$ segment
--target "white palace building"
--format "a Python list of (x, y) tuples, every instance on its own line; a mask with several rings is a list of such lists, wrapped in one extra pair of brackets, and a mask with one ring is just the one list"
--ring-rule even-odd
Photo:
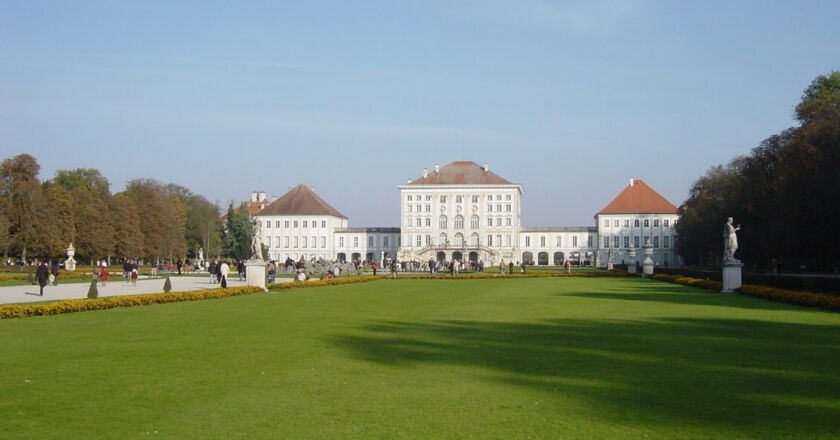
[(641, 248), (648, 240), (653, 247), (653, 260), (658, 265), (677, 265), (680, 261), (674, 247), (677, 208), (640, 180), (631, 179), (628, 185), (595, 216), (595, 227), (524, 227), (521, 220), (523, 186), (509, 181), (490, 171), (487, 165), (482, 166), (470, 161), (457, 161), (443, 167), (435, 166), (433, 171), (423, 170), (422, 176), (399, 187), (401, 227), (348, 227), (348, 218), (331, 206), (306, 185), (299, 185), (269, 204), (263, 191), (252, 193), (251, 205), (261, 240), (268, 248), (269, 257), (274, 260), (323, 258), (329, 260), (384, 260), (419, 261), (438, 260), (483, 261), (486, 266), (498, 265), (501, 261), (518, 263), (522, 261), (538, 265), (559, 265), (570, 259), (574, 264), (606, 266), (609, 257), (617, 264), (629, 262), (628, 249), (637, 249), (637, 260), (642, 258)]

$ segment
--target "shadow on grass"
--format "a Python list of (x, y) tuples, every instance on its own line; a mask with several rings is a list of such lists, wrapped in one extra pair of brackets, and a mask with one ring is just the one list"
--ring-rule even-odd
[(840, 331), (838, 327), (733, 319), (663, 319), (650, 321), (601, 321), (559, 320), (530, 323), (465, 321), (383, 322), (369, 326), (357, 335), (339, 337), (337, 342), (356, 357), (375, 363), (394, 365), (456, 365), (474, 368), (477, 377), (524, 387), (561, 399), (574, 399), (587, 417), (642, 425), (711, 426), (737, 430), (751, 437), (762, 431), (773, 437), (790, 438), (836, 432), (840, 418)]
[(632, 291), (613, 289), (601, 292), (583, 291), (579, 292), (565, 291), (554, 293), (554, 295), (611, 300), (645, 301), (691, 305), (716, 306), (766, 310), (778, 310), (795, 308), (804, 311), (818, 311), (820, 310), (775, 302), (747, 296), (736, 293), (722, 293), (696, 288), (661, 282), (655, 283), (637, 283), (632, 286)]

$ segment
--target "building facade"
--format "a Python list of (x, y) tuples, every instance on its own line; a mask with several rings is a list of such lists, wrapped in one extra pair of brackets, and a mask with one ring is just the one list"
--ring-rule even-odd
[(496, 265), (503, 261), (541, 265), (559, 265), (569, 261), (576, 265), (605, 266), (610, 259), (617, 264), (629, 262), (628, 250), (635, 247), (641, 256), (641, 248), (648, 239), (654, 247), (653, 259), (657, 265), (675, 265), (681, 262), (674, 249), (675, 225), (677, 221), (677, 208), (640, 180), (631, 179), (629, 185), (603, 209), (595, 214), (595, 227), (523, 227), (521, 214), (524, 188), (490, 171), (488, 165), (481, 166), (471, 161), (457, 161), (443, 167), (436, 165), (432, 171), (424, 169), (421, 176), (397, 187), (400, 193), (400, 227), (348, 227), (348, 219), (322, 199), (308, 186), (299, 185), (254, 214), (262, 242), (268, 247), (270, 258), (278, 260), (320, 258), (343, 261), (384, 261), (396, 258), (403, 261), (481, 261), (488, 265)]

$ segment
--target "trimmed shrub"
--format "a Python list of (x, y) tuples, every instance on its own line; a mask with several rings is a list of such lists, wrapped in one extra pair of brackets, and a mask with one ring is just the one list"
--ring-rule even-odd
[(91, 299), (95, 299), (98, 298), (98, 294), (97, 279), (93, 278), (88, 291), (87, 294), (87, 298)]
[(172, 287), (171, 281), (169, 276), (167, 275), (163, 286), (163, 290), (165, 293), (169, 293), (171, 291)]
[(754, 285), (743, 285), (735, 291), (742, 294), (770, 300), (811, 307), (822, 308), (832, 310), (840, 310), (840, 296), (828, 294), (786, 290), (770, 287)]

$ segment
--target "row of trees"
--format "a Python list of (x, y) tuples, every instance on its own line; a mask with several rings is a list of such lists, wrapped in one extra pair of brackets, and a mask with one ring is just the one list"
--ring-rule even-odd
[(782, 261), (789, 267), (803, 265), (816, 269), (833, 269), (840, 260), (840, 236), (835, 229), (840, 216), (840, 179), (837, 174), (840, 169), (840, 72), (833, 72), (816, 78), (805, 91), (800, 103), (795, 108), (796, 117), (800, 124), (766, 139), (747, 156), (737, 157), (727, 164), (713, 167), (693, 184), (688, 200), (679, 208), (680, 218), (677, 230), (677, 250), (689, 264), (715, 265), (720, 261), (722, 253), (722, 226), (729, 215), (744, 227), (739, 233), (740, 248), (736, 257), (750, 265), (766, 266), (773, 257)]
[(107, 258), (134, 258), (150, 261), (195, 258), (199, 248), (203, 249), (205, 258), (224, 256), (239, 258), (249, 256), (252, 229), (247, 205), (229, 206), (226, 225), (220, 215), (220, 208), (186, 188), (175, 184), (164, 184), (148, 179), (131, 180), (122, 192), (111, 194), (109, 181), (95, 169), (59, 170), (53, 178), (42, 183), (38, 178), (40, 167), (35, 158), (26, 153), (3, 160), (0, 171), (0, 247), (5, 257), (12, 256), (24, 259), (38, 257), (62, 258), (69, 243), (73, 243), (79, 261)]

